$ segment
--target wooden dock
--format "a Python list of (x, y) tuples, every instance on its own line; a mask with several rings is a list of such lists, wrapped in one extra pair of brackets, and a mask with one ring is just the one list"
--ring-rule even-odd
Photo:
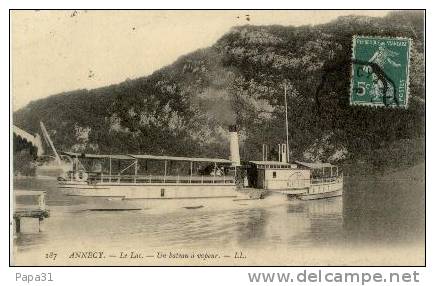
[[(40, 224), (44, 219), (49, 217), (49, 210), (46, 209), (45, 197), (46, 193), (45, 191), (34, 191), (18, 190), (14, 190), (15, 206), (13, 216), (14, 223), (15, 225), (14, 230), (17, 234), (21, 232), (21, 218), (33, 218), (38, 219), (38, 228), (40, 232)], [(25, 197), (30, 196), (37, 197), (38, 204), (29, 204), (21, 205), (16, 203), (18, 197)]]

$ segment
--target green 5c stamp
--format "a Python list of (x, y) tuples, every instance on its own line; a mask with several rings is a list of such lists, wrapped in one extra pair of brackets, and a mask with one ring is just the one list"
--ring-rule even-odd
[(353, 36), (352, 70), (350, 104), (355, 105), (383, 106), (400, 107), (407, 107), (408, 103), (410, 48), (411, 50), (411, 40), (407, 38), (398, 38), (359, 36)]

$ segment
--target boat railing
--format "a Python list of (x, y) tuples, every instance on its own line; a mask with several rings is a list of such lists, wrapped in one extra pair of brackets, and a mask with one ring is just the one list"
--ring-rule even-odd
[(180, 176), (178, 175), (174, 176), (166, 175), (168, 176), (154, 175), (114, 175), (102, 174), (99, 181), (103, 183), (113, 182), (120, 183), (164, 183), (187, 184), (235, 184), (235, 179), (231, 176)]
[[(190, 184), (235, 184), (235, 180), (234, 176), (212, 176), (214, 175), (206, 176), (199, 176), (165, 175), (136, 175), (114, 174), (108, 174), (93, 172), (87, 172), (86, 176), (84, 176), (85, 180), (90, 184), (94, 183), (136, 183), (140, 184), (149, 183), (157, 183)], [(76, 178), (73, 173), (69, 176), (71, 180), (75, 180)]]
[(296, 179), (292, 179), (288, 181), (288, 187), (293, 188), (300, 188), (307, 187), (311, 185), (318, 185), (336, 183), (340, 182), (342, 180), (342, 176), (332, 176), (334, 177), (318, 178), (308, 178), (304, 179), (300, 178)]
[(312, 185), (317, 184), (315, 185), (322, 184), (326, 184), (338, 182), (342, 179), (341, 178), (340, 176), (334, 176), (336, 177), (319, 178), (311, 178), (311, 182), (310, 182)]

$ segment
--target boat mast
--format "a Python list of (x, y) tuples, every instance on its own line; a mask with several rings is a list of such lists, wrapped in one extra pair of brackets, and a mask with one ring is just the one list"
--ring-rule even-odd
[(288, 118), (287, 101), (287, 88), (285, 82), (284, 85), (284, 92), (285, 106), (286, 124), (286, 149), (287, 163), (289, 163), (289, 141), (288, 124)]
[(59, 164), (57, 165), (61, 165), (61, 160), (59, 156), (49, 135), (42, 121), (40, 121), (40, 126), (43, 133), (44, 137), (49, 144), (54, 153), (56, 162)]

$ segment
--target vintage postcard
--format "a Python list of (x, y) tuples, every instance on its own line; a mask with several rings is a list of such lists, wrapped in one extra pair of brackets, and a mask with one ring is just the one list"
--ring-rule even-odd
[(10, 234), (10, 264), (16, 266), (411, 266), (425, 266), (425, 11), (343, 10), (227, 10), (223, 11), (119, 10), (10, 10), (11, 139)]

